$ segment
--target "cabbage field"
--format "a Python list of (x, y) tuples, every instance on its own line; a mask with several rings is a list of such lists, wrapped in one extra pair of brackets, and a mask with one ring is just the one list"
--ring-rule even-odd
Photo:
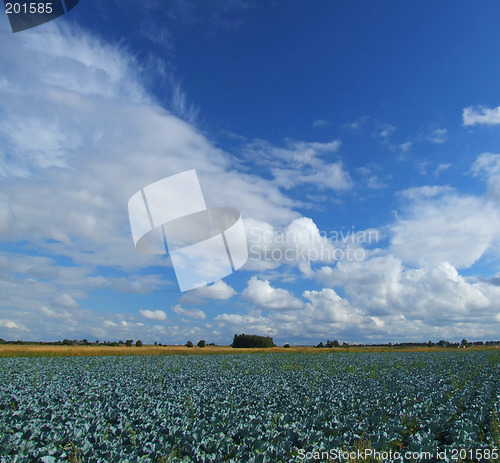
[(430, 452), (421, 460), (476, 461), (496, 461), (496, 450), (500, 445), (498, 414), (500, 405), (499, 355), (494, 351), (469, 351), (464, 349), (452, 352), (370, 353), (256, 354), (189, 356), (26, 358), (1, 358), (0, 366), (0, 462), (248, 462), (349, 461), (352, 452), (369, 449), (377, 461), (413, 461), (407, 452)]

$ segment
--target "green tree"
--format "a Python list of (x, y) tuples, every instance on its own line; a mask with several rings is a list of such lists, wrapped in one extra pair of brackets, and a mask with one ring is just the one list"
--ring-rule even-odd
[(142, 341), (141, 340), (137, 340), (135, 344), (136, 347), (142, 347), (143, 345)]
[(198, 347), (203, 348), (204, 348), (206, 344), (205, 340), (200, 340), (197, 344)]

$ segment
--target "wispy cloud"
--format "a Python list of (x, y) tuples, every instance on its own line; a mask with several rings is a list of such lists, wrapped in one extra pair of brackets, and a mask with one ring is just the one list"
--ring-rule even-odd
[(321, 119), (318, 119), (313, 122), (313, 127), (325, 127), (329, 125), (329, 122), (325, 120)]
[(413, 142), (409, 141), (407, 141), (398, 145), (399, 150), (403, 153), (408, 153), (411, 149), (413, 145)]
[[(389, 184), (385, 181), (390, 179), (390, 175), (383, 175), (382, 170), (379, 166), (371, 162), (370, 164), (357, 168), (357, 172), (362, 176), (361, 184), (366, 187), (373, 190), (379, 189), (386, 188)], [(381, 179), (381, 174), (386, 180)]]
[(179, 304), (178, 304), (173, 307), (172, 306), (172, 311), (176, 313), (178, 315), (185, 316), (194, 319), (202, 319), (202, 320), (206, 318), (206, 315), (202, 310), (194, 308), (184, 308)]
[(182, 89), (180, 83), (173, 84), (172, 99), (172, 110), (175, 115), (182, 119), (191, 124), (195, 124), (198, 118), (199, 114), (199, 110), (195, 107), (193, 103), (187, 103), (187, 97), (185, 93)]
[(351, 122), (344, 123), (342, 126), (343, 129), (349, 131), (356, 132), (360, 131), (363, 126), (371, 119), (369, 116), (363, 116)]
[[(137, 61), (126, 48), (108, 44), (77, 27), (65, 28), (53, 23), (40, 32), (37, 28), (18, 36), (6, 33), (4, 46), (0, 50), (0, 73), (5, 84), (0, 86), (3, 109), (0, 115), (0, 173), (3, 177), (0, 195), (0, 237), (14, 244), (20, 253), (0, 252), (1, 293), (0, 318), (10, 321), (10, 337), (16, 337), (15, 325), (29, 330), (31, 340), (43, 335), (48, 339), (80, 333), (93, 333), (100, 337), (122, 336), (132, 326), (156, 339), (158, 329), (127, 320), (127, 325), (106, 316), (118, 326), (97, 329), (105, 318), (85, 301), (94, 290), (140, 293), (171, 289), (174, 276), (165, 258), (136, 253), (131, 238), (126, 206), (130, 196), (152, 181), (196, 167), (208, 204), (222, 204), (238, 208), (245, 217), (253, 217), (273, 223), (286, 223), (295, 218), (294, 201), (284, 195), (276, 185), (255, 175), (240, 173), (228, 154), (216, 147), (192, 126), (156, 104), (144, 85)], [(179, 87), (177, 104), (179, 110), (191, 111)], [(231, 295), (231, 287), (220, 288), (212, 293), (213, 299)], [(165, 268), (167, 274), (160, 277), (149, 270), (154, 264)], [(26, 62), (32, 63), (36, 72), (24, 68)]]
[(274, 184), (289, 190), (295, 186), (307, 184), (319, 189), (327, 189), (337, 191), (345, 191), (351, 189), (353, 185), (352, 179), (337, 155), (341, 145), (340, 139), (329, 142), (308, 142), (287, 140), (284, 147), (277, 147), (263, 140), (256, 140), (244, 146), (243, 150), (247, 159), (268, 168), (274, 177)]
[(388, 139), (393, 135), (396, 130), (396, 127), (392, 125), (388, 124), (382, 124), (377, 127), (374, 133), (375, 137), (380, 139), (380, 140), (384, 141)]
[(450, 163), (440, 163), (437, 167), (434, 173), (435, 176), (438, 176), (443, 172), (449, 169), (453, 165)]
[(432, 143), (437, 144), (442, 144), (446, 142), (448, 137), (448, 133), (447, 129), (443, 128), (433, 129), (426, 137), (426, 140)]

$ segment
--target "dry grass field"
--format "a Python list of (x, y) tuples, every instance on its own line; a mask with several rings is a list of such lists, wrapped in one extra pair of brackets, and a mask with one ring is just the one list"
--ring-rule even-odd
[[(261, 353), (304, 353), (355, 352), (421, 352), (444, 351), (457, 351), (457, 348), (426, 347), (405, 347), (355, 346), (335, 348), (316, 348), (312, 346), (293, 346), (289, 348), (280, 347), (268, 348), (242, 348), (234, 349), (229, 346), (208, 346), (201, 348), (196, 346), (191, 348), (176, 345), (168, 346), (161, 346), (143, 345), (143, 347), (78, 345), (69, 346), (65, 345), (42, 345), (38, 344), (28, 345), (18, 345), (2, 344), (0, 348), (0, 357), (51, 357), (74, 356), (133, 356), (166, 355), (199, 355)], [(498, 346), (480, 346), (467, 348), (467, 350), (498, 350)]]

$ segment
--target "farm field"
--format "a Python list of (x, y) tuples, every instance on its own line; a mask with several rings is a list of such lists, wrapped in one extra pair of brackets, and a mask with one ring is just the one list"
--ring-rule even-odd
[(475, 450), (486, 461), (498, 461), (495, 450), (500, 446), (498, 414), (500, 405), (500, 356), (496, 350), (456, 350), (439, 352), (377, 352), (285, 353), (241, 355), (115, 356), (0, 358), (0, 462), (193, 462), (274, 462), (327, 461), (326, 456), (369, 449), (396, 457), (368, 461), (413, 461), (404, 452), (426, 452), (434, 456), (445, 455), (449, 461), (477, 461)]

